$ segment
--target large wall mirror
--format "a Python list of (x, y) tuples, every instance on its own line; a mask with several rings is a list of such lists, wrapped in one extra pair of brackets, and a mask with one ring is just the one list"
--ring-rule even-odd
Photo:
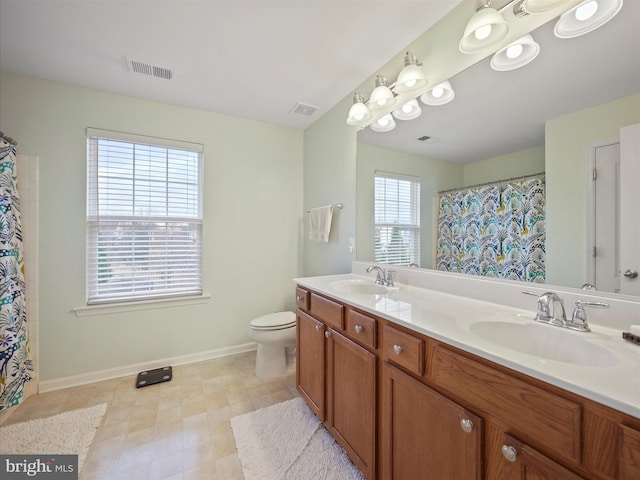
[[(558, 39), (553, 32), (555, 21), (551, 21), (531, 33), (541, 52), (532, 62), (519, 69), (503, 72), (492, 70), (488, 57), (450, 79), (455, 95), (454, 101), (442, 106), (422, 106), (422, 116), (412, 120), (396, 120), (396, 128), (389, 132), (375, 132), (368, 128), (358, 131), (357, 179), (357, 259), (374, 262), (374, 177), (377, 172), (386, 172), (418, 178), (421, 186), (420, 218), (421, 230), (421, 251), (419, 264), (423, 268), (434, 268), (438, 191), (520, 177), (544, 172), (546, 187), (546, 283), (578, 288), (585, 283), (595, 283), (594, 264), (589, 258), (595, 242), (592, 209), (593, 186), (589, 183), (590, 169), (600, 148), (619, 143), (620, 128), (640, 122), (640, 2), (625, 2), (620, 13), (604, 26), (583, 36), (569, 39)], [(614, 293), (617, 288), (602, 281), (596, 288)], [(609, 216), (616, 222), (618, 206), (614, 204)]]

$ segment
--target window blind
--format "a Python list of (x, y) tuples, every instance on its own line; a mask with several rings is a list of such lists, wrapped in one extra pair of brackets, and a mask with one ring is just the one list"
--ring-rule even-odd
[(120, 133), (87, 129), (87, 300), (89, 304), (115, 302), (202, 293), (201, 271), (202, 247), (202, 146), (198, 145)]
[(374, 179), (374, 239), (375, 261), (381, 263), (399, 265), (407, 265), (413, 262), (420, 263), (420, 186), (419, 179), (385, 172), (376, 172)]

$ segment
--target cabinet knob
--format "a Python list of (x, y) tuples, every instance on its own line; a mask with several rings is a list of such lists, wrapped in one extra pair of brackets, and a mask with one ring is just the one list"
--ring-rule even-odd
[(506, 445), (501, 446), (501, 451), (506, 460), (507, 460), (512, 463), (516, 461), (517, 457), (517, 450), (512, 446)]
[(400, 355), (402, 353), (403, 349), (401, 345), (396, 344), (393, 346), (393, 350), (396, 355)]
[(355, 325), (354, 329), (357, 334), (358, 332), (358, 334), (362, 333), (362, 326), (360, 325)]
[(331, 336), (331, 332), (328, 330), (326, 331), (325, 332), (325, 337), (328, 338)]
[(322, 325), (318, 324), (316, 325), (315, 326), (315, 330), (317, 331), (321, 331), (322, 329)]
[(469, 419), (461, 419), (460, 422), (461, 428), (462, 428), (464, 432), (469, 433), (473, 430), (473, 422)]
[(297, 297), (296, 295), (296, 301), (298, 301), (298, 302), (302, 300), (302, 297), (298, 295)]

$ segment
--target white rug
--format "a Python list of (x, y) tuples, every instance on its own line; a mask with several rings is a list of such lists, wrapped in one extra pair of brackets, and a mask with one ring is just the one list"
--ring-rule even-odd
[(238, 454), (246, 480), (366, 480), (363, 475), (311, 411), (302, 398), (296, 398), (230, 419), (235, 438)]
[(8, 425), (0, 428), (0, 453), (5, 454), (78, 454), (78, 467), (80, 471), (96, 431), (106, 411), (106, 403), (90, 407), (66, 412), (49, 417)]

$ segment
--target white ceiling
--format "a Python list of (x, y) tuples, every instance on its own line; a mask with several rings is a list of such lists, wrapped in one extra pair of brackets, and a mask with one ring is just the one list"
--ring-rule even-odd
[[(387, 1), (343, 0), (234, 1), (148, 0), (0, 0), (0, 69), (6, 71), (178, 105), (200, 109), (298, 129), (306, 128), (346, 96), (456, 5), (459, 0)], [(130, 72), (125, 61), (125, 56), (172, 70), (175, 78), (167, 80)], [(298, 101), (320, 108), (310, 117), (289, 113)]]

